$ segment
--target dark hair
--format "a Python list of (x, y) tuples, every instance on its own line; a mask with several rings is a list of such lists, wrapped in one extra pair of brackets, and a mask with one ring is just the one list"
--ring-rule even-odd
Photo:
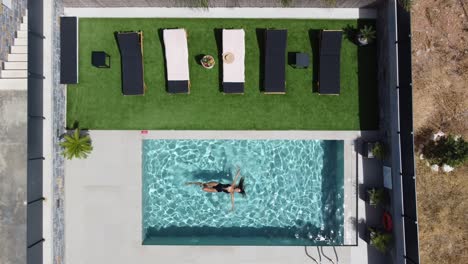
[(246, 194), (245, 191), (244, 187), (245, 189), (244, 182), (244, 177), (241, 177), (240, 181), (239, 179), (239, 183), (236, 187), (240, 189), (240, 192), (239, 193), (243, 196), (245, 197)]

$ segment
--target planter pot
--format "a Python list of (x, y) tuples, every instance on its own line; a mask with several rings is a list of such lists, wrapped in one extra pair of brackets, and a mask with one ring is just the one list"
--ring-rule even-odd
[(387, 232), (392, 232), (393, 228), (393, 222), (391, 214), (389, 212), (385, 211), (382, 216), (382, 221), (383, 229)]
[(368, 38), (365, 37), (360, 34), (357, 34), (356, 39), (356, 40), (360, 47), (361, 46), (365, 46), (369, 45), (370, 42), (369, 42)]
[(376, 143), (377, 142), (364, 142), (363, 147), (363, 156), (367, 158), (375, 158), (375, 156), (372, 151), (373, 150)]
[(211, 69), (215, 66), (215, 62), (214, 58), (210, 55), (205, 55), (201, 60), (200, 62), (203, 67), (207, 69)]

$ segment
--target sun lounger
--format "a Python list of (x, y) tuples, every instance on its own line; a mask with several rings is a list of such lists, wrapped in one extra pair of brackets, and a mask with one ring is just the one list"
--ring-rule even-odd
[(163, 37), (164, 41), (167, 75), (167, 92), (172, 93), (189, 93), (190, 89), (188, 55), (187, 35), (185, 29), (165, 29), (163, 32)]
[(244, 62), (245, 60), (245, 33), (243, 29), (223, 29), (222, 34), (222, 43), (223, 49), (222, 53), (223, 63), (223, 92), (227, 94), (243, 94), (244, 92), (245, 74), (244, 76), (245, 66)]
[(285, 88), (286, 83), (285, 78), (286, 54), (287, 38), (287, 30), (265, 30), (265, 62), (264, 89), (264, 93), (273, 94), (282, 94), (286, 93)]
[(320, 44), (319, 51), (320, 49), (319, 64), (319, 78), (318, 89), (320, 94), (335, 95), (340, 94), (340, 54), (342, 39), (342, 30), (322, 30), (320, 38)]
[(60, 84), (74, 84), (78, 83), (78, 47), (77, 43), (78, 35), (78, 21), (77, 17), (61, 17), (60, 20)]
[(144, 77), (143, 72), (143, 36), (142, 32), (120, 32), (116, 34), (121, 57), (122, 85), (122, 91), (124, 95), (143, 95), (145, 91)]

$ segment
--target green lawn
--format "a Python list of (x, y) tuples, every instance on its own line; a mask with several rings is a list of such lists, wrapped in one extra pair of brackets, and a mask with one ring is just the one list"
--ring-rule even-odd
[[(341, 94), (337, 96), (320, 95), (313, 89), (312, 80), (316, 78), (318, 68), (316, 56), (310, 69), (295, 69), (287, 65), (287, 86), (285, 95), (268, 95), (260, 92), (261, 67), (259, 43), (257, 34), (259, 29), (270, 28), (288, 29), (288, 52), (307, 52), (311, 57), (318, 52), (317, 32), (321, 29), (343, 29), (350, 26), (355, 27), (364, 23), (374, 23), (374, 21), (350, 20), (289, 20), (267, 19), (103, 19), (79, 19), (79, 84), (67, 86), (67, 126), (71, 127), (76, 120), (81, 127), (91, 129), (213, 129), (228, 130), (245, 129), (268, 130), (370, 130), (378, 128), (378, 114), (375, 46), (359, 48), (348, 39), (344, 39), (341, 52)], [(246, 33), (246, 78), (244, 95), (225, 95), (220, 92), (221, 71), (218, 56), (221, 49), (217, 44), (215, 30), (223, 28), (243, 28)], [(188, 36), (191, 94), (169, 95), (165, 89), (165, 65), (162, 40), (158, 31), (164, 28), (178, 28), (187, 28)], [(144, 36), (144, 59), (145, 81), (147, 88), (145, 96), (123, 96), (121, 90), (121, 78), (120, 55), (114, 36), (114, 31), (130, 31), (142, 29)], [(111, 69), (99, 69), (91, 66), (91, 51), (106, 51), (111, 57)], [(198, 64), (195, 58), (202, 54), (216, 55), (217, 65), (211, 70), (207, 70)]]

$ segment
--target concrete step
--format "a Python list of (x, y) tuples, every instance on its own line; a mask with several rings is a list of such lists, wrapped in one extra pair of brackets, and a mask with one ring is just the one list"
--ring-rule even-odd
[(5, 90), (27, 90), (27, 79), (0, 79), (0, 91)]
[(18, 46), (22, 45), (26, 46), (28, 45), (27, 38), (15, 38), (14, 41), (14, 46)]
[(4, 79), (17, 78), (27, 78), (27, 70), (1, 70), (0, 73), (0, 78)]
[(19, 38), (27, 38), (28, 36), (28, 32), (23, 30), (24, 31), (17, 31), (16, 33), (16, 37)]
[(7, 61), (12, 62), (27, 62), (27, 54), (8, 54)]
[(6, 70), (27, 70), (27, 62), (3, 62), (3, 69)]
[(22, 54), (27, 53), (27, 47), (29, 46), (14, 46), (10, 47), (10, 53), (17, 54)]
[(26, 15), (22, 17), (22, 23), (23, 23), (27, 24), (28, 22), (28, 16)]
[(20, 25), (20, 29), (18, 30), (23, 31), (27, 31), (27, 23), (21, 23)]

